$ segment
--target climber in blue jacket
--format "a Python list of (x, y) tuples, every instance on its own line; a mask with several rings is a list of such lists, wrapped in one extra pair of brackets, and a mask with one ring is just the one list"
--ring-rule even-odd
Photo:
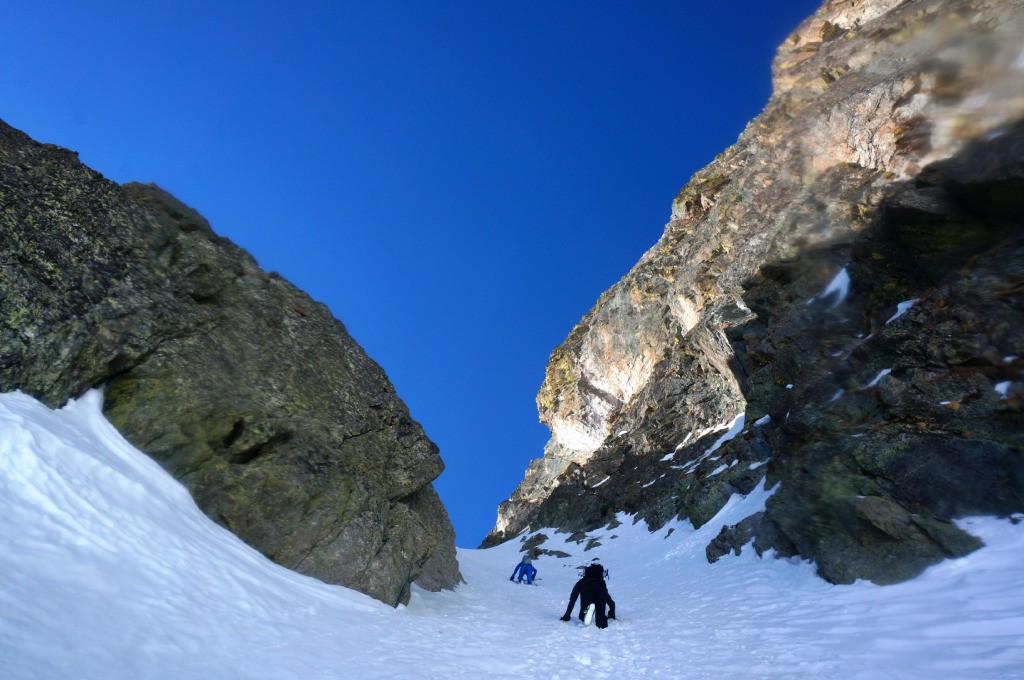
[(515, 569), (512, 576), (510, 577), (510, 581), (516, 581), (518, 576), (518, 582), (522, 583), (523, 579), (526, 579), (527, 584), (532, 584), (537, 572), (536, 568), (532, 564), (532, 560), (528, 555), (524, 555), (522, 559)]

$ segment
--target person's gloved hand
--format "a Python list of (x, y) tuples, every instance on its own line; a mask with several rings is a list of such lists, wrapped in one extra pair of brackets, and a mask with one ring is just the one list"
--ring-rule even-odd
[(571, 621), (570, 620), (570, 615), (568, 614), (564, 615), (559, 619), (565, 622)]

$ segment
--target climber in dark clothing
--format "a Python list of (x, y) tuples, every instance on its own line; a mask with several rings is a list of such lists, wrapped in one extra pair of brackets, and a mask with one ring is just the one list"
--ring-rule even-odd
[[(606, 628), (608, 619), (615, 619), (615, 604), (608, 592), (606, 583), (604, 579), (604, 568), (599, 564), (591, 564), (584, 570), (584, 577), (577, 582), (572, 590), (568, 606), (561, 620), (569, 622), (576, 599), (580, 598), (580, 607), (579, 618), (583, 620), (587, 608), (592, 604), (596, 605), (595, 615), (597, 628)], [(608, 609), (607, 616), (605, 610), (606, 605)]]

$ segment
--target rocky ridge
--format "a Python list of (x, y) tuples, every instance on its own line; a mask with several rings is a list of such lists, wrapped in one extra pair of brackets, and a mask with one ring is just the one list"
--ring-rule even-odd
[(1024, 270), (1024, 53), (1019, 46), (1024, 4), (1018, 1), (865, 0), (827, 2), (780, 46), (773, 67), (773, 96), (736, 143), (688, 181), (676, 198), (664, 234), (631, 271), (602, 297), (551, 356), (537, 402), (552, 437), (509, 500), (502, 504), (487, 546), (545, 526), (576, 533), (579, 540), (624, 510), (656, 528), (676, 516), (703, 526), (734, 493), (748, 494), (763, 479), (776, 489), (764, 512), (725, 528), (707, 550), (712, 561), (753, 541), (754, 550), (813, 559), (822, 577), (841, 584), (863, 577), (882, 584), (909, 578), (937, 560), (970, 552), (980, 544), (949, 521), (974, 513), (1007, 514), (1024, 511), (1024, 419), (1020, 407), (1024, 346), (1020, 273)]
[(406, 603), (413, 582), (433, 591), (461, 583), (450, 521), (431, 484), (444, 468), (437, 449), (411, 417), (381, 368), (369, 358), (327, 309), (277, 275), (265, 273), (247, 253), (215, 233), (200, 215), (154, 185), (116, 185), (80, 163), (72, 151), (36, 142), (0, 121), (0, 343), (0, 391), (21, 390), (55, 407), (93, 387), (105, 387), (105, 414), (123, 434), (187, 486), (204, 512), (279, 564), (332, 583), (350, 586), (390, 604)]

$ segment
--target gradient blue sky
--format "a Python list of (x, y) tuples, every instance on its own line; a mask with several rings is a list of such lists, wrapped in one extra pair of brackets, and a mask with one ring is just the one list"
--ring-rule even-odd
[(768, 100), (774, 48), (820, 3), (810, 0), (710, 2), (498, 2), (440, 1), (94, 2), (36, 0), (7, 4), (0, 27), (0, 118), (36, 139), (74, 149), (85, 163), (113, 180), (155, 182), (204, 214), (213, 227), (330, 308), (367, 352), (382, 365), (413, 414), (440, 448), (447, 469), (435, 484), (454, 524), (459, 547), (475, 547), (494, 523), (497, 504), (508, 497), (548, 438), (533, 403), (550, 353), (603, 292), (625, 274), (661, 234), (673, 197), (691, 175), (732, 143)]

